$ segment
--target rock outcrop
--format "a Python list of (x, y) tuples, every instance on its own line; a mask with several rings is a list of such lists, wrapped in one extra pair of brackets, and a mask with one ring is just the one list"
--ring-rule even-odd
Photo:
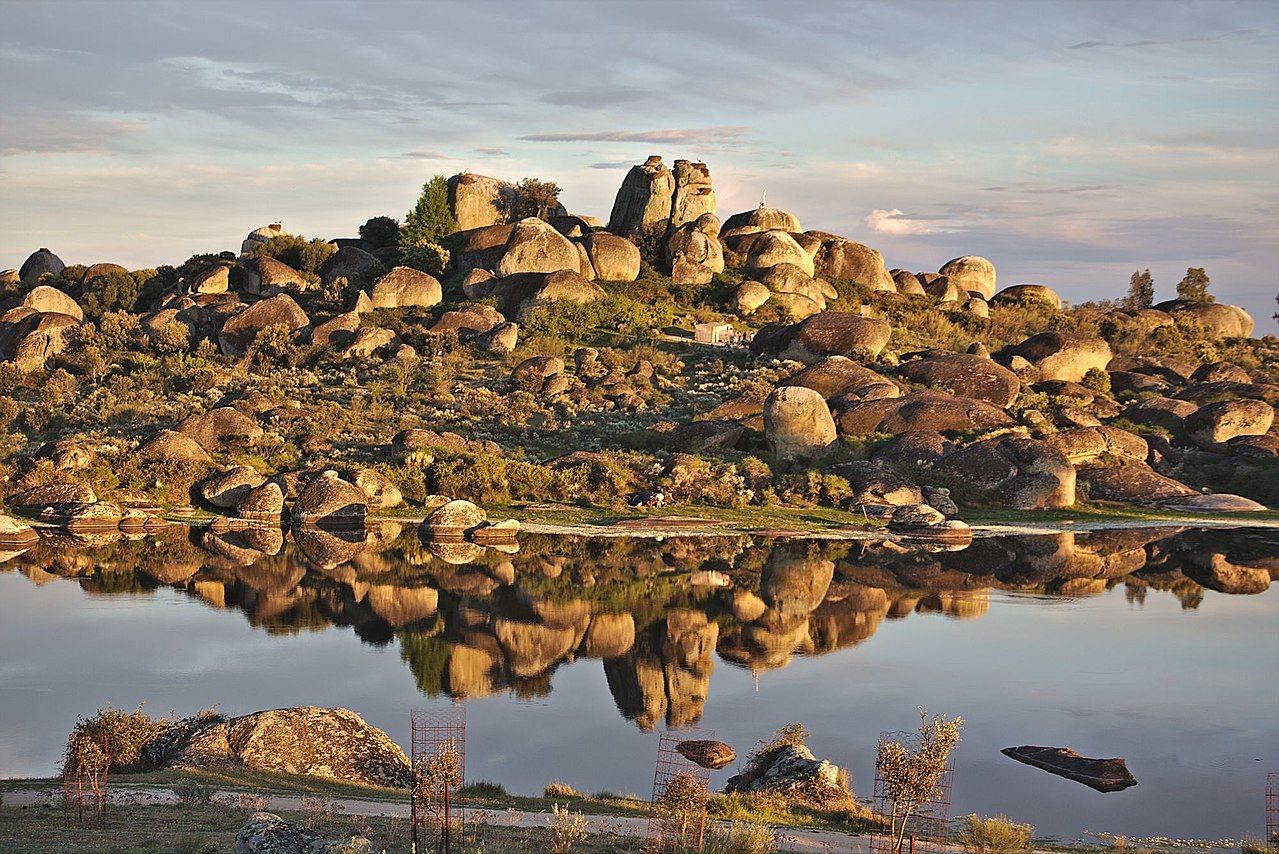
[(1052, 773), (1083, 784), (1102, 792), (1121, 791), (1138, 783), (1128, 770), (1123, 758), (1103, 759), (1084, 758), (1071, 749), (1029, 746), (1004, 748), (1001, 753), (1017, 761), (1037, 767)]
[(609, 232), (636, 240), (649, 240), (662, 237), (671, 229), (695, 221), (705, 213), (715, 214), (715, 197), (708, 168), (705, 163), (676, 160), (674, 172), (663, 163), (660, 156), (652, 155), (643, 163), (632, 167), (624, 179), (615, 199), (607, 228)]
[(43, 274), (48, 274), (55, 277), (61, 276), (67, 267), (61, 259), (47, 248), (42, 247), (28, 257), (21, 266), (19, 270), (20, 281), (24, 284), (37, 284)]
[(825, 454), (837, 441), (836, 427), (825, 399), (817, 392), (801, 386), (789, 386), (776, 389), (765, 400), (763, 413), (766, 437), (770, 452), (782, 463), (812, 460)]

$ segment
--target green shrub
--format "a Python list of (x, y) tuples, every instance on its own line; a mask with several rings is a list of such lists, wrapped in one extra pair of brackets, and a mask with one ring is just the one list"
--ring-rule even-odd
[(114, 270), (84, 283), (80, 303), (87, 319), (94, 320), (100, 318), (105, 312), (119, 310), (129, 312), (134, 311), (142, 285), (132, 274), (122, 271)]
[(308, 273), (314, 273), (318, 267), (336, 251), (336, 247), (329, 242), (319, 239), (308, 240), (304, 237), (297, 235), (282, 234), (272, 237), (268, 242), (256, 244), (250, 251), (249, 258), (271, 257), (297, 270)]
[(141, 704), (132, 712), (127, 712), (107, 706), (101, 707), (91, 717), (80, 716), (72, 732), (73, 740), (91, 742), (109, 756), (113, 765), (120, 766), (131, 764), (139, 758), (141, 748), (159, 734), (169, 723), (164, 719), (155, 719), (143, 712)]
[(444, 275), (448, 268), (450, 261), (450, 254), (448, 250), (434, 242), (426, 242), (405, 248), (402, 253), (401, 260), (401, 265), (413, 268), (437, 277)]
[(1104, 370), (1094, 367), (1087, 370), (1082, 379), (1081, 385), (1098, 394), (1105, 395), (1109, 395), (1111, 390), (1111, 383), (1109, 374)]
[(480, 780), (468, 784), (459, 790), (459, 794), (466, 796), (470, 796), (480, 798), (492, 798), (505, 797), (507, 793), (504, 787), (500, 784), (485, 780)]
[(210, 803), (216, 790), (213, 786), (194, 780), (181, 780), (171, 787), (174, 793), (184, 805), (191, 806), (206, 804)]
[(427, 243), (437, 243), (444, 237), (456, 231), (456, 222), (449, 204), (447, 180), (443, 175), (436, 175), (424, 184), (420, 196), (413, 209), (407, 215), (399, 234), (400, 248), (405, 249)]
[(400, 234), (400, 224), (395, 218), (384, 216), (378, 216), (370, 219), (359, 228), (359, 236), (370, 248), (375, 250), (398, 245)]
[(975, 814), (969, 814), (964, 820), (965, 824), (959, 835), (960, 842), (968, 852), (975, 854), (1000, 854), (1027, 850), (1030, 846), (1030, 841), (1034, 826), (1015, 823), (1003, 815), (983, 818)]

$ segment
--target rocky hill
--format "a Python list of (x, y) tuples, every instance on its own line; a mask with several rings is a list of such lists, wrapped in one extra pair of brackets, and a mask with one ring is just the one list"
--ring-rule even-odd
[(274, 224), (249, 232), (239, 251), (197, 255), (176, 266), (134, 271), (106, 261), (68, 266), (47, 248), (0, 275), (0, 486), (12, 513), (78, 527), (144, 526), (168, 507), (187, 505), (248, 518), (346, 521), (387, 509), (425, 512), (449, 496), (485, 504), (553, 501), (616, 508), (637, 492), (687, 504), (833, 506), (904, 527), (932, 524), (980, 506), (1032, 511), (1106, 502), (1200, 512), (1255, 510), (1279, 503), (1279, 340), (1252, 338), (1254, 320), (1234, 305), (1178, 300), (1143, 308), (1119, 301), (1076, 305), (1044, 283), (1000, 284), (994, 262), (974, 254), (919, 273), (889, 267), (879, 252), (848, 237), (802, 227), (796, 213), (762, 207), (720, 218), (707, 164), (653, 157), (626, 173), (607, 222), (543, 202), (535, 215), (516, 219), (528, 186), (464, 173), (447, 180), (448, 213), (457, 229), (435, 243), (407, 246), (376, 233), (399, 224), (367, 222), (359, 237), (307, 241)]

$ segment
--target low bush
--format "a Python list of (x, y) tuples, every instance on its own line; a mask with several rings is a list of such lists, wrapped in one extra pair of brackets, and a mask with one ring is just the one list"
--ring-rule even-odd
[(173, 785), (172, 789), (174, 793), (184, 805), (193, 806), (210, 803), (216, 791), (213, 786), (196, 780), (183, 780)]
[(713, 827), (709, 830), (703, 850), (707, 854), (773, 854), (778, 850), (776, 836), (772, 829), (766, 824), (748, 821), (734, 821), (727, 828)]
[(1030, 846), (1030, 841), (1034, 828), (1030, 825), (1019, 824), (1002, 815), (993, 817), (981, 817), (976, 814), (969, 814), (964, 820), (964, 825), (959, 836), (960, 841), (966, 850), (975, 854), (1000, 854), (1027, 850)]
[(480, 780), (468, 784), (459, 790), (459, 794), (466, 796), (470, 796), (484, 798), (491, 798), (504, 797), (508, 794), (505, 789), (501, 784), (484, 780)]
[(544, 797), (549, 799), (560, 798), (580, 798), (584, 795), (575, 789), (570, 785), (562, 781), (557, 780), (548, 783), (544, 789)]

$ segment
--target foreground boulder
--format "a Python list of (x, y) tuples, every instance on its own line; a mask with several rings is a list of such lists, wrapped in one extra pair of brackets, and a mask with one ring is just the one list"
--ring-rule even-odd
[(242, 766), (262, 771), (324, 778), (385, 787), (405, 787), (411, 779), (410, 765), (402, 749), (383, 731), (366, 723), (357, 713), (341, 708), (296, 707), (262, 711), (242, 717), (226, 718), (219, 715), (189, 718), (171, 725), (141, 749), (141, 771), (164, 768)]
[(308, 828), (292, 824), (271, 813), (259, 812), (251, 816), (236, 834), (234, 854), (373, 854), (374, 848), (367, 838), (359, 836), (327, 842), (322, 841), (316, 832)]
[(1076, 498), (1076, 471), (1063, 452), (1044, 441), (1014, 436), (1005, 436), (970, 445), (942, 459), (936, 466), (938, 471), (955, 478), (974, 490), (993, 497), (1006, 507), (1017, 510), (1054, 509), (1073, 506)]
[(459, 538), (475, 531), (486, 523), (486, 511), (469, 501), (457, 499), (450, 501), (434, 510), (422, 523), (421, 530), (425, 538)]
[(837, 439), (835, 423), (825, 399), (816, 391), (800, 386), (786, 386), (774, 390), (765, 401), (763, 412), (766, 438), (771, 453), (781, 462), (807, 461), (821, 456), (834, 445)]
[(1003, 748), (1000, 752), (1017, 761), (1037, 767), (1052, 773), (1083, 784), (1102, 792), (1121, 791), (1138, 783), (1128, 770), (1123, 758), (1095, 759), (1083, 757), (1071, 749), (1030, 746)]
[(828, 761), (817, 759), (808, 747), (802, 744), (785, 746), (775, 751), (768, 757), (764, 767), (754, 767), (746, 772), (729, 778), (726, 785), (726, 792), (772, 792), (784, 794), (803, 787), (839, 788), (839, 767)]
[(338, 524), (362, 524), (367, 513), (369, 500), (365, 492), (357, 486), (342, 479), (336, 471), (326, 470), (308, 484), (298, 497), (293, 508), (294, 521), (305, 523)]

